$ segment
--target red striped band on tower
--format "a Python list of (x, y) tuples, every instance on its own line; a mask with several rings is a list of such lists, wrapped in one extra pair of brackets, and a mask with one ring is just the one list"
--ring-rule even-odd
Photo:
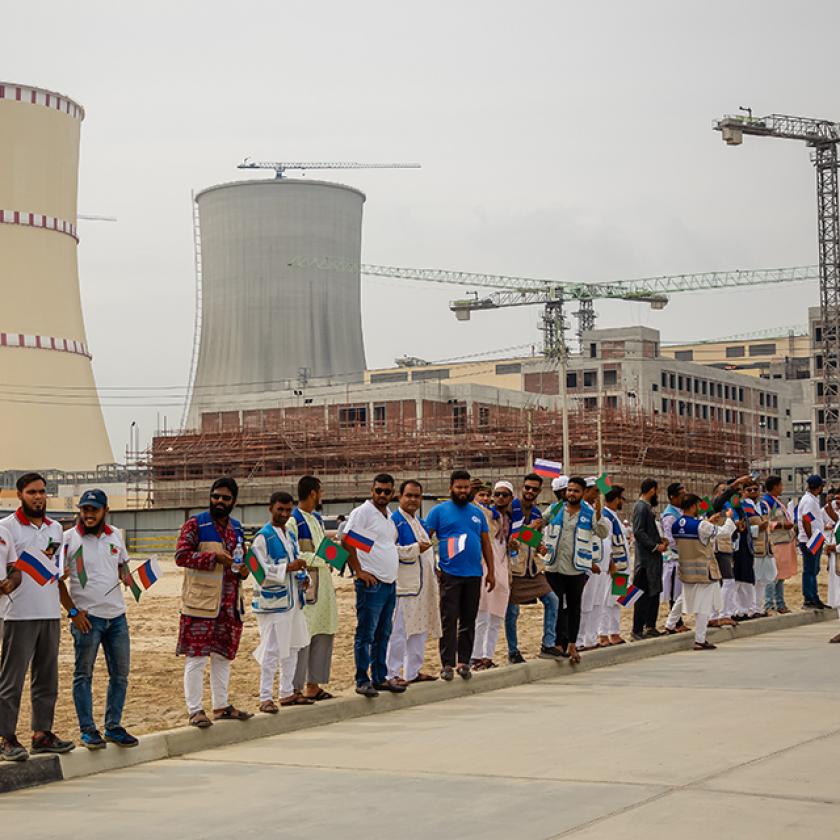
[(35, 87), (5, 82), (0, 82), (0, 100), (8, 100), (45, 107), (64, 113), (72, 118), (80, 121), (84, 119), (84, 108), (69, 98), (59, 93)]
[(0, 209), (0, 224), (9, 224), (41, 228), (69, 235), (77, 242), (79, 241), (76, 226), (70, 222), (53, 216), (25, 211)]
[(85, 344), (79, 341), (72, 339), (47, 336), (4, 332), (0, 332), (0, 347), (11, 347), (48, 350), (81, 355), (89, 359), (93, 358)]

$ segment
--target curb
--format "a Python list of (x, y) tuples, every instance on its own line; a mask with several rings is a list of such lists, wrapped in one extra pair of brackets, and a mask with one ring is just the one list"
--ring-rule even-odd
[(0, 764), (0, 794), (56, 781), (61, 781), (63, 777), (61, 764), (58, 755), (48, 755), (46, 756), (36, 756), (26, 761)]
[[(277, 715), (258, 715), (246, 722), (225, 721), (203, 731), (189, 726), (141, 736), (139, 747), (126, 749), (109, 746), (106, 750), (88, 751), (80, 748), (60, 758), (59, 776), (42, 782), (76, 778), (162, 759), (180, 757), (195, 752), (352, 719), (516, 686), (560, 676), (571, 677), (576, 673), (686, 650), (693, 644), (693, 634), (686, 633), (587, 652), (579, 665), (573, 667), (567, 661), (532, 660), (523, 665), (476, 673), (471, 680), (414, 684), (404, 695), (384, 694), (374, 700), (354, 695), (306, 707), (284, 709)], [(828, 621), (837, 617), (834, 610), (795, 613), (755, 620), (735, 627), (717, 628), (709, 631), (710, 641), (721, 642)], [(28, 784), (42, 783), (36, 779)]]

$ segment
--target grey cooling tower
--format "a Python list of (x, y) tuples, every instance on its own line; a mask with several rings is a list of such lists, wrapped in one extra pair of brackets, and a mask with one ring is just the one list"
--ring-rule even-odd
[[(361, 322), (359, 269), (346, 269), (360, 263), (362, 211), (365, 195), (356, 189), (337, 184), (305, 180), (279, 179), (275, 180), (237, 182), (210, 187), (196, 195), (200, 222), (202, 266), (202, 294), (200, 343), (187, 426), (198, 427), (201, 412), (231, 409), (231, 395), (240, 395), (242, 401), (293, 385), (304, 368), (309, 378), (334, 377), (354, 373), (358, 375), (366, 368)], [(326, 258), (344, 266), (344, 270), (321, 270), (313, 262)], [(300, 267), (295, 260), (313, 267)]]

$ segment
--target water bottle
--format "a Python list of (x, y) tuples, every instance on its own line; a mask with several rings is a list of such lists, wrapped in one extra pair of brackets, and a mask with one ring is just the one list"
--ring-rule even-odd
[(230, 570), (235, 574), (239, 574), (243, 565), (244, 551), (242, 540), (243, 539), (239, 538), (233, 553), (233, 563)]

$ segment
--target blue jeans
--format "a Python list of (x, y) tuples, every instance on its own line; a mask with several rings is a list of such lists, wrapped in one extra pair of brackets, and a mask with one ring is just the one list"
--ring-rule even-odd
[(782, 609), (786, 608), (784, 597), (784, 580), (777, 580), (774, 582), (767, 584), (765, 591), (765, 601), (764, 606), (765, 610), (774, 609)]
[(803, 560), (802, 585), (803, 598), (806, 603), (815, 603), (819, 600), (817, 584), (817, 578), (820, 570), (819, 561), (819, 555), (816, 556), (809, 551), (806, 544), (800, 543), (800, 549)]
[[(556, 628), (559, 605), (559, 600), (557, 595), (552, 591), (539, 597), (544, 607), (542, 647), (553, 647), (556, 643)], [(505, 633), (509, 655), (518, 651), (517, 623), (520, 612), (520, 605), (510, 603), (507, 608), (505, 616)]]
[(396, 584), (379, 582), (368, 587), (361, 581), (355, 580), (357, 623), (354, 644), (354, 652), (356, 672), (355, 677), (356, 687), (370, 683), (381, 684), (387, 680), (387, 668), (386, 657), (396, 603)]
[(104, 619), (89, 615), (91, 629), (83, 634), (72, 623), (70, 628), (75, 648), (75, 667), (73, 679), (73, 699), (82, 732), (97, 730), (93, 715), (92, 692), (92, 679), (94, 666), (100, 645), (103, 649), (109, 676), (105, 714), (105, 726), (106, 732), (120, 727), (126, 697), (130, 664), (130, 645), (129, 628), (125, 614), (113, 619)]

